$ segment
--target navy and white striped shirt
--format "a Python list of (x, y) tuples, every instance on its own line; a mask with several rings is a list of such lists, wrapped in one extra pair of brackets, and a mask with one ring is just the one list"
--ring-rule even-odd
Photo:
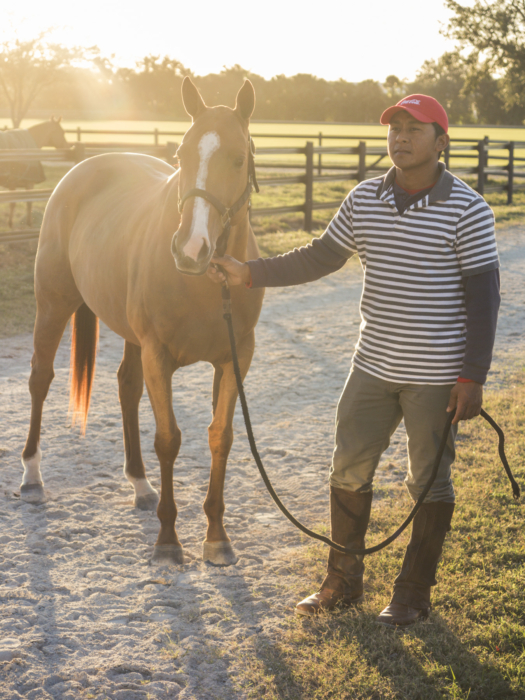
[(334, 251), (348, 258), (357, 253), (364, 269), (364, 286), (361, 301), (361, 328), (353, 362), (364, 371), (386, 380), (403, 383), (442, 384), (455, 383), (461, 371), (465, 352), (466, 324), (465, 296), (462, 278), (498, 268), (499, 264), (494, 231), (494, 215), (484, 199), (440, 164), (440, 178), (432, 190), (400, 214), (394, 200), (395, 167), (385, 176), (360, 183), (348, 196), (320, 239)]

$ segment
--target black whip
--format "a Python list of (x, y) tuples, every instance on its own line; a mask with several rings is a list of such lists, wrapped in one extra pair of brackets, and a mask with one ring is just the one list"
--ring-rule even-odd
[[(267, 489), (279, 509), (296, 527), (308, 536), (324, 543), (336, 550), (343, 553), (358, 555), (367, 555), (380, 551), (391, 543), (406, 529), (417, 513), (436, 478), (439, 467), (446, 445), (454, 413), (450, 412), (448, 416), (431, 474), (422, 492), (408, 516), (401, 525), (394, 533), (378, 544), (371, 547), (359, 549), (350, 549), (334, 542), (329, 538), (311, 530), (298, 521), (286, 508), (275, 491), (267, 474), (257, 449), (254, 437), (239, 365), (233, 328), (230, 291), (228, 285), (222, 285), (223, 317), (227, 324), (235, 376), (249, 443), (254, 459)], [(519, 500), (520, 494), (520, 488), (513, 476), (504, 451), (504, 443), (505, 439), (503, 431), (489, 414), (483, 408), (480, 415), (497, 431), (499, 442), (499, 455), (511, 484), (514, 498)]]

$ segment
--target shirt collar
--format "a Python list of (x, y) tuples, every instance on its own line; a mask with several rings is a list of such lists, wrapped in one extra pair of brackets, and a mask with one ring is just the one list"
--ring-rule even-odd
[[(422, 206), (439, 201), (446, 201), (451, 195), (454, 178), (452, 174), (447, 170), (443, 162), (438, 162), (439, 176), (437, 181), (431, 191), (422, 197)], [(376, 194), (377, 198), (390, 202), (394, 201), (393, 190), (393, 184), (395, 180), (396, 172), (395, 166), (392, 166), (384, 177), (379, 186)]]

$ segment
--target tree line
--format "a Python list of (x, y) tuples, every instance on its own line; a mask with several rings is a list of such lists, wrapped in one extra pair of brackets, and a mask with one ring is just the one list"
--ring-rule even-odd
[(525, 122), (525, 0), (478, 0), (466, 7), (453, 0), (445, 0), (453, 14), (445, 33), (456, 42), (456, 49), (422, 65), (413, 81), (403, 80), (393, 74), (382, 83), (373, 79), (355, 83), (344, 80), (330, 81), (308, 74), (280, 75), (266, 79), (237, 65), (223, 69), (220, 73), (198, 76), (175, 58), (147, 55), (132, 68), (115, 67), (109, 59), (102, 57), (96, 48), (67, 48), (52, 43), (45, 32), (32, 40), (6, 42), (0, 46), (0, 110), (9, 110), (14, 125), (18, 126), (22, 118), (37, 110), (79, 115), (88, 114), (106, 118), (183, 120), (187, 118), (181, 99), (181, 82), (186, 75), (192, 77), (207, 104), (232, 104), (244, 77), (253, 81), (257, 97), (255, 118), (265, 120), (301, 120), (376, 123), (385, 108), (410, 93), (426, 93), (438, 99), (447, 109), (451, 123), (462, 124), (478, 123), (520, 125)]

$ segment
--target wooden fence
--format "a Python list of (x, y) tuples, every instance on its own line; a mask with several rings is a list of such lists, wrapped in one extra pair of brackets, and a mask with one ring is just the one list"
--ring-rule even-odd
[[(257, 155), (263, 158), (257, 165), (260, 187), (300, 184), (304, 186), (304, 200), (301, 204), (278, 207), (255, 208), (250, 211), (251, 217), (296, 213), (304, 214), (304, 229), (310, 233), (313, 229), (313, 215), (316, 210), (334, 209), (340, 206), (341, 201), (316, 202), (314, 198), (314, 183), (355, 180), (359, 182), (385, 173), (388, 168), (385, 161), (388, 155), (385, 145), (371, 145), (366, 141), (384, 141), (384, 137), (367, 137), (354, 145), (340, 147), (316, 145), (310, 140), (302, 147), (263, 147), (257, 149)], [(491, 141), (486, 137), (481, 140), (453, 139), (444, 154), (445, 166), (460, 177), (474, 178), (473, 186), (482, 195), (494, 192), (507, 192), (507, 203), (512, 203), (514, 192), (525, 189), (525, 158), (515, 154), (525, 148), (525, 142)], [(36, 160), (49, 161), (73, 165), (85, 159), (102, 153), (130, 151), (153, 155), (175, 165), (178, 144), (173, 141), (159, 146), (160, 136), (181, 136), (184, 132), (171, 132), (153, 131), (154, 143), (150, 145), (119, 143), (114, 144), (82, 142), (82, 134), (152, 135), (152, 132), (122, 131), (109, 132), (76, 130), (77, 142), (69, 149), (0, 151), (0, 162)], [(48, 201), (52, 190), (0, 191), (0, 203)], [(39, 228), (28, 228), (0, 233), (0, 243), (28, 240), (38, 238)], [(300, 137), (290, 134), (254, 134), (254, 138), (296, 138)], [(318, 144), (322, 139), (359, 140), (355, 137), (318, 134)], [(268, 156), (276, 156), (282, 160), (272, 162), (267, 160)], [(284, 170), (283, 175), (276, 178), (275, 170)], [(294, 156), (293, 162), (281, 159), (286, 156)], [(324, 160), (325, 156), (332, 156), (331, 163)], [(264, 178), (264, 173), (269, 171), (271, 176)], [(487, 185), (489, 176), (493, 182)]]

